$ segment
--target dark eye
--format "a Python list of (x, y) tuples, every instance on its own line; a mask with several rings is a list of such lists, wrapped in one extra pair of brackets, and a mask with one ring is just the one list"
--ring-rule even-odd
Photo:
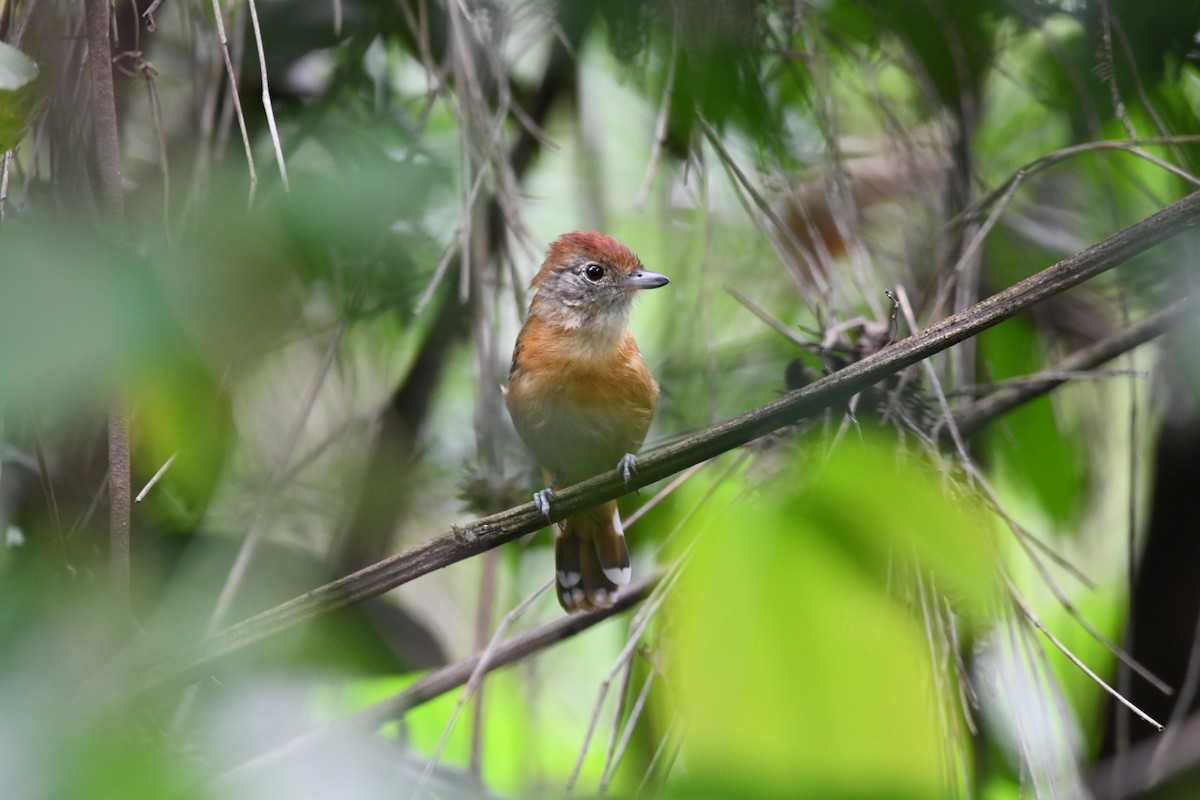
[(601, 265), (594, 263), (590, 263), (585, 267), (584, 272), (587, 279), (593, 283), (598, 282), (604, 277), (605, 271)]

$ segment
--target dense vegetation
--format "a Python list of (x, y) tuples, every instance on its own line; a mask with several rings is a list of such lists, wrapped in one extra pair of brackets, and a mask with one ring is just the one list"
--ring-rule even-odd
[[(1194, 497), (1200, 472), (1200, 367), (1194, 302), (1200, 175), (1200, 1), (605, 0), (168, 0), (162, 4), (0, 0), (0, 793), (7, 797), (805, 797), (1191, 796), (1200, 780), (1195, 734), (1200, 654), (1200, 550)], [(555, 515), (621, 495), (635, 579), (613, 609), (565, 617), (547, 590), (554, 563), (544, 520), (527, 500), (542, 478), (512, 429), (501, 398), (511, 352), (547, 242), (569, 229), (604, 230), (673, 282), (637, 301), (631, 325), (663, 395), (630, 495), (615, 472), (560, 493)]]

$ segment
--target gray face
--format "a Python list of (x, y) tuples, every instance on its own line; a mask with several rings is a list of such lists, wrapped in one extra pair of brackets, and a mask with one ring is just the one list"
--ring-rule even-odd
[(636, 261), (632, 269), (617, 266), (607, 259), (588, 254), (581, 254), (571, 259), (565, 266), (554, 269), (541, 283), (540, 290), (545, 299), (570, 309), (579, 317), (579, 325), (597, 321), (604, 323), (623, 321), (628, 313), (634, 294), (641, 289), (655, 288), (666, 284), (669, 280), (665, 276), (645, 269)]
[(603, 259), (580, 256), (565, 266), (557, 269), (542, 283), (541, 290), (547, 297), (575, 310), (585, 317), (603, 317), (613, 313), (622, 314), (627, 312), (632, 299), (635, 286), (629, 286), (619, 269)]

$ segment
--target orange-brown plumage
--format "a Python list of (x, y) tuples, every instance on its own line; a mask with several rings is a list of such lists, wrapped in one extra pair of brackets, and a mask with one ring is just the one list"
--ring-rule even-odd
[[(531, 285), (537, 290), (514, 350), (506, 401), (517, 431), (548, 474), (551, 486), (568, 486), (620, 465), (628, 469), (633, 455), (644, 441), (657, 403), (658, 389), (626, 327), (632, 299), (637, 290), (665, 285), (666, 277), (646, 270), (630, 249), (610, 237), (589, 231), (563, 235), (550, 246), (547, 258)], [(555, 538), (559, 601), (569, 611), (610, 605), (618, 588), (629, 580), (629, 559), (614, 501), (561, 521)], [(548, 494), (534, 496), (540, 505), (548, 503)]]

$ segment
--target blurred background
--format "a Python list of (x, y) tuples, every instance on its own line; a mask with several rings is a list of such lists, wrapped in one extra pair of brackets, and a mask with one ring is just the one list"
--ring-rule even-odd
[[(1193, 0), (824, 0), (321, 0), (117, 0), (95, 27), (103, 1), (0, 0), (0, 782), (5, 798), (902, 797), (1193, 797), (1200, 793), (1200, 514), (1200, 410), (1195, 235), (1180, 236), (825, 411), (621, 500), (640, 592), (615, 614), (567, 619), (545, 587), (554, 566), (545, 530), (327, 614), (295, 616), (276, 633), (214, 652), (203, 641), (227, 627), (478, 518), (526, 502), (542, 480), (502, 407), (509, 359), (547, 243), (568, 230), (598, 229), (623, 241), (672, 284), (637, 300), (630, 326), (663, 392), (646, 452), (747, 412), (963, 309), (1179, 200), (1200, 185), (1200, 3)], [(1057, 387), (997, 412), (986, 406), (1042, 376)], [(133, 495), (128, 558), (120, 543), (121, 485)], [(112, 101), (101, 76), (111, 54)]]

